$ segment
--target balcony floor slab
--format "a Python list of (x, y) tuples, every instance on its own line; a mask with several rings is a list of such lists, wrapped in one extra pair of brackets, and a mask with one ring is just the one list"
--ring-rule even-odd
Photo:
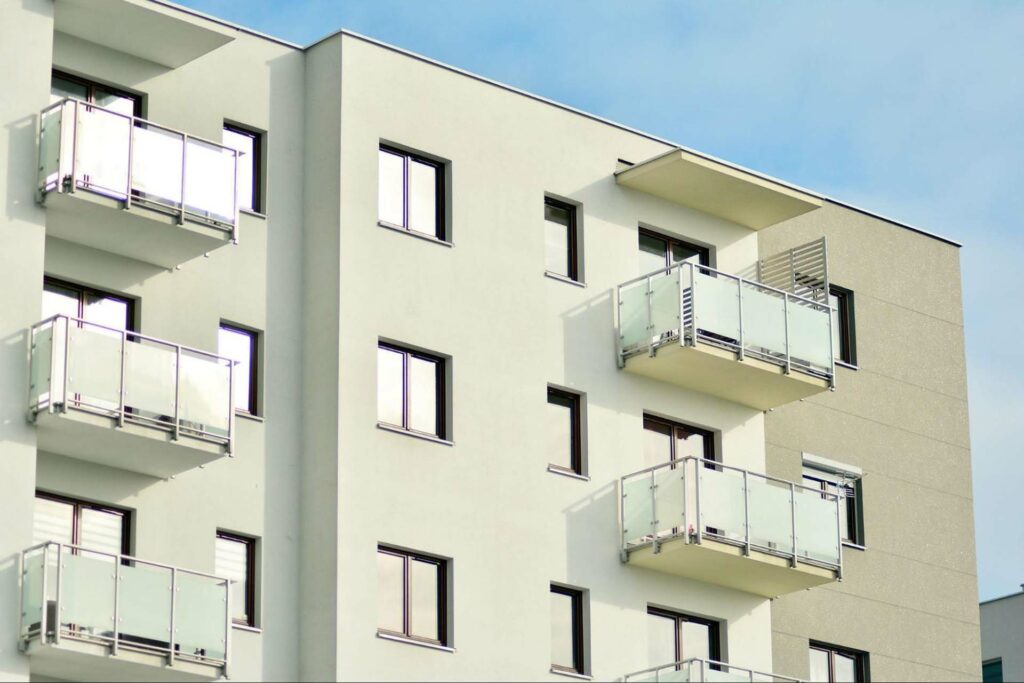
[(167, 657), (159, 654), (140, 651), (124, 647), (119, 649), (117, 656), (111, 656), (109, 647), (103, 644), (85, 642), (63, 637), (59, 644), (42, 644), (37, 640), (31, 640), (25, 653), (30, 656), (30, 670), (33, 675), (51, 677), (56, 679), (88, 682), (97, 681), (125, 682), (142, 680), (172, 683), (187, 683), (197, 681), (214, 681), (222, 678), (222, 667), (203, 663), (176, 660), (173, 667), (167, 665)]

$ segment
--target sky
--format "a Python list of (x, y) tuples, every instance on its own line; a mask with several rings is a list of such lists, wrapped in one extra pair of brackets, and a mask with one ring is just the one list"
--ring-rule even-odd
[(1024, 581), (1024, 358), (1014, 342), (1024, 337), (1024, 312), (1016, 268), (1024, 262), (1024, 76), (1024, 2), (806, 2), (791, 0), (785, 3), (583, 0), (429, 0), (177, 0), (182, 4), (304, 46), (342, 27), (613, 120), (948, 237), (961, 242), (980, 599), (1015, 593)]

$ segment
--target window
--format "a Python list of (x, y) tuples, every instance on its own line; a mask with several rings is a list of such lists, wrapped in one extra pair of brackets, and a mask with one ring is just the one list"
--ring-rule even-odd
[(584, 674), (586, 667), (584, 657), (584, 592), (551, 583), (550, 589), (551, 609), (551, 647), (552, 669), (565, 672)]
[(577, 207), (570, 204), (546, 197), (544, 202), (545, 222), (545, 265), (547, 273), (575, 281), (580, 281), (579, 271), (577, 219)]
[(446, 646), (449, 642), (447, 618), (448, 594), (447, 574), (448, 560), (379, 545), (377, 555), (378, 577), (378, 632)]
[(234, 369), (233, 382), (234, 404), (236, 410), (256, 416), (258, 399), (257, 370), (258, 361), (257, 350), (257, 333), (227, 324), (221, 322), (218, 339), (218, 355), (238, 362)]
[(983, 683), (1003, 683), (1003, 670), (1001, 657), (983, 662), (982, 667)]
[(120, 330), (134, 331), (135, 313), (135, 301), (125, 297), (62, 281), (47, 277), (44, 281), (42, 309), (44, 319), (59, 314), (82, 319), (88, 322)]
[(109, 506), (92, 503), (38, 491), (35, 499), (33, 523), (33, 543), (55, 542), (76, 545), (91, 550), (113, 554), (129, 554), (131, 516), (129, 512)]
[(850, 683), (869, 680), (867, 663), (868, 657), (866, 653), (860, 652), (819, 643), (811, 642), (809, 651), (810, 663), (810, 675), (809, 680), (833, 683)]
[(640, 269), (641, 273), (649, 273), (684, 261), (705, 266), (710, 266), (710, 248), (690, 243), (642, 228), (639, 232), (639, 249)]
[(715, 440), (714, 433), (705, 429), (656, 417), (644, 415), (644, 454), (645, 466), (650, 467), (688, 457), (695, 457), (707, 460), (715, 460)]
[(53, 71), (51, 77), (51, 102), (67, 97), (78, 99), (129, 116), (141, 116), (141, 97), (75, 76), (58, 71)]
[(835, 360), (852, 365), (856, 364), (855, 330), (854, 319), (854, 293), (850, 290), (830, 284), (829, 291), (829, 303), (832, 308), (832, 337), (833, 353)]
[(255, 626), (255, 539), (218, 530), (216, 537), (215, 554), (215, 575), (231, 580), (230, 593), (232, 619), (234, 623), (249, 626)]
[(547, 428), (549, 468), (583, 475), (582, 427), (581, 410), (582, 397), (577, 394), (548, 386), (547, 395)]
[(803, 484), (808, 487), (819, 489), (830, 494), (841, 494), (845, 497), (840, 500), (839, 510), (840, 526), (843, 541), (859, 545), (864, 545), (861, 483), (860, 474), (812, 462), (810, 463), (805, 459), (803, 469)]
[(447, 427), (446, 423), (445, 376), (446, 360), (429, 354), (383, 343), (378, 345), (378, 421), (383, 424), (442, 439), (446, 438)]
[(720, 660), (720, 624), (715, 621), (654, 607), (648, 607), (648, 639), (649, 665), (655, 667), (694, 658), (716, 661)]
[(261, 174), (262, 134), (239, 126), (224, 124), (222, 135), (222, 144), (239, 152), (238, 161), (237, 190), (239, 208), (254, 212), (262, 211)]
[(379, 150), (378, 220), (383, 224), (435, 237), (440, 240), (445, 240), (444, 179), (444, 164), (418, 155), (382, 145)]

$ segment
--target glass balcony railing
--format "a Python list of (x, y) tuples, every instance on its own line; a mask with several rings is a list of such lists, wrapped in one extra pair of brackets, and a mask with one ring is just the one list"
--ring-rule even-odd
[(707, 539), (742, 547), (747, 555), (753, 550), (788, 559), (793, 567), (805, 563), (835, 571), (841, 576), (842, 562), (840, 520), (842, 496), (700, 458), (689, 457), (654, 467), (623, 477), (620, 482), (622, 551), (624, 556), (641, 547), (660, 545), (676, 538), (698, 544)]
[(634, 355), (654, 352), (657, 348), (670, 344), (695, 346), (699, 342), (734, 351), (740, 359), (747, 356), (782, 366), (787, 374), (793, 370), (832, 381), (834, 374), (830, 308), (828, 304), (704, 266), (684, 262), (667, 269), (653, 272), (620, 285), (617, 289), (618, 324), (618, 354), (620, 365)]
[(111, 418), (120, 427), (127, 422), (169, 432), (175, 441), (183, 437), (221, 444), (231, 454), (234, 434), (233, 385), (234, 361), (204, 351), (62, 315), (56, 315), (33, 326), (31, 330), (31, 364), (29, 410), (31, 418), (43, 412), (81, 411)]
[(67, 97), (41, 111), (39, 175), (39, 193), (87, 191), (125, 202), (125, 208), (136, 204), (175, 215), (180, 223), (189, 220), (230, 232), (232, 238), (237, 238), (237, 152), (233, 149), (140, 119)]
[(230, 626), (230, 583), (228, 579), (120, 555), (94, 551), (77, 546), (48, 542), (21, 552), (21, 617), (19, 634), (23, 649), (27, 650), (33, 641), (56, 646), (65, 640), (106, 645), (113, 656), (126, 649), (165, 656), (169, 662), (185, 661), (225, 668), (229, 660)]
[(693, 682), (707, 683), (724, 682), (763, 682), (798, 683), (799, 679), (729, 665), (725, 663), (711, 660), (694, 658), (644, 670), (624, 676), (623, 680), (627, 683), (648, 683)]

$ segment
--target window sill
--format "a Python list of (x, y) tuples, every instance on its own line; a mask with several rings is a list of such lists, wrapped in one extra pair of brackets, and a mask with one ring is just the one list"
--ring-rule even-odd
[(547, 470), (548, 472), (574, 479), (588, 482), (592, 479), (588, 476), (580, 474), (551, 465), (547, 465)]
[(843, 541), (842, 544), (843, 547), (861, 551), (865, 551), (867, 550), (866, 546), (859, 544), (847, 541)]
[(267, 220), (267, 214), (260, 212), (239, 208), (239, 213), (257, 218), (261, 220)]
[(569, 671), (562, 670), (552, 667), (549, 673), (581, 680), (586, 680), (588, 681), (593, 680), (591, 675), (577, 673)]
[(858, 365), (845, 362), (846, 361), (835, 360), (834, 362), (836, 366), (842, 367), (848, 369), (856, 371), (860, 369)]
[(455, 649), (452, 647), (425, 642), (413, 639), (389, 634), (378, 631), (376, 634), (377, 638), (426, 648), (451, 653), (455, 653)]
[(450, 446), (454, 446), (454, 442), (434, 436), (422, 434), (384, 423), (378, 421), (377, 428), (386, 431), (402, 435), (408, 436), (443, 445)]
[(236, 410), (235, 413), (236, 418), (241, 418), (252, 421), (260, 423), (264, 423), (264, 418), (261, 416), (242, 411)]
[(262, 634), (262, 628), (235, 623), (233, 623), (232, 628), (236, 630), (248, 632), (258, 634)]
[(585, 282), (578, 281), (551, 271), (546, 270), (544, 273), (545, 277), (561, 282), (582, 288), (586, 288), (587, 286)]
[(440, 239), (435, 236), (417, 232), (406, 228), (382, 221), (378, 221), (377, 225), (384, 228), (420, 239), (429, 242), (438, 244), (450, 248), (454, 246), (452, 242)]

